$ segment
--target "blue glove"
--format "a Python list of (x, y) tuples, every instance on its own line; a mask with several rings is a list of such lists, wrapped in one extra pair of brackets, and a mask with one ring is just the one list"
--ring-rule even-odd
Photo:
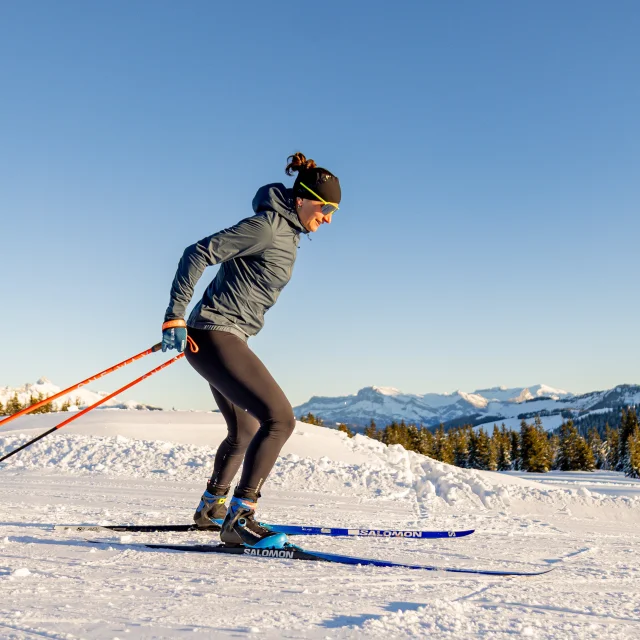
[(187, 330), (186, 326), (178, 326), (176, 327), (171, 327), (163, 328), (162, 341), (162, 351), (165, 352), (168, 350), (175, 349), (181, 353), (185, 351), (187, 340)]

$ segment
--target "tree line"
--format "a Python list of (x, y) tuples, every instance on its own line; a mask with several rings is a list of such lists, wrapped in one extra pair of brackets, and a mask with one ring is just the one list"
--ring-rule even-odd
[[(442, 424), (435, 429), (394, 421), (379, 430), (374, 420), (364, 429), (364, 435), (389, 445), (398, 444), (405, 448), (428, 456), (436, 460), (464, 468), (498, 471), (516, 470), (543, 473), (553, 470), (573, 471), (613, 470), (623, 472), (629, 477), (640, 478), (640, 428), (635, 407), (622, 408), (619, 428), (611, 428), (607, 423), (604, 429), (592, 427), (583, 436), (571, 419), (567, 420), (555, 431), (546, 431), (539, 416), (532, 423), (522, 419), (519, 431), (495, 424), (492, 433), (467, 425), (446, 430)], [(323, 420), (310, 413), (299, 418), (304, 422), (324, 426)], [(354, 433), (346, 424), (339, 424), (338, 429), (353, 438)]]
[[(35, 395), (31, 394), (28, 401), (21, 403), (16, 392), (4, 405), (0, 401), (0, 416), (10, 416), (47, 398), (40, 391)], [(34, 414), (53, 413), (60, 411), (66, 412), (70, 410), (71, 406), (75, 406), (79, 407), (83, 404), (78, 396), (72, 401), (68, 398), (59, 405), (54, 402), (49, 402), (29, 413)]]

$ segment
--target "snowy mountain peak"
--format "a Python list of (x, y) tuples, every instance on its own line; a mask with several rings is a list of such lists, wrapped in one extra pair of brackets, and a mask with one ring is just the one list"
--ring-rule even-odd
[(484, 408), (488, 405), (488, 400), (483, 396), (472, 393), (466, 393), (462, 391), (458, 391), (457, 394), (464, 400), (473, 406), (479, 408)]
[(384, 387), (374, 386), (370, 388), (383, 395), (389, 396), (393, 396), (402, 395), (401, 391), (395, 388), (391, 387)]
[(531, 392), (528, 388), (526, 388), (522, 390), (522, 391), (519, 395), (512, 399), (513, 401), (518, 403), (525, 402), (525, 401), (533, 399), (534, 397)]
[(536, 392), (537, 397), (544, 396), (557, 397), (571, 395), (569, 392), (560, 389), (556, 389), (543, 384), (538, 386)]

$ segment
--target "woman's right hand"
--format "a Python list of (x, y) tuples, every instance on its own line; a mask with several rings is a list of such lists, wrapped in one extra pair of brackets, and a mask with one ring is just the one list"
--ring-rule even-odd
[(187, 340), (187, 330), (185, 320), (168, 320), (162, 326), (162, 351), (165, 352), (168, 350), (175, 349), (181, 353), (185, 351)]

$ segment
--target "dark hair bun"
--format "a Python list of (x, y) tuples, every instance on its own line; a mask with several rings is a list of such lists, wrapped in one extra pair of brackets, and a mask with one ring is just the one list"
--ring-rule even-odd
[(313, 159), (308, 159), (300, 152), (296, 152), (295, 154), (288, 157), (288, 163), (285, 170), (287, 175), (292, 176), (294, 172), (299, 172), (315, 168), (317, 165)]

